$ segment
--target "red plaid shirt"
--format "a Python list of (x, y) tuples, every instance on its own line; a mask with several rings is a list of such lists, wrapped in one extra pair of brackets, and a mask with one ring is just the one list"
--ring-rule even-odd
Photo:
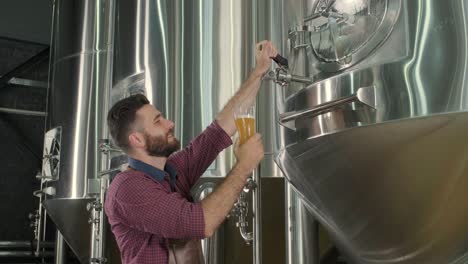
[(205, 224), (201, 204), (191, 202), (190, 190), (196, 182), (221, 151), (232, 144), (231, 139), (217, 123), (213, 122), (207, 129), (196, 138), (184, 149), (171, 155), (166, 163), (177, 170), (176, 192), (171, 192), (168, 172), (164, 171), (166, 176), (163, 181), (158, 181), (139, 171), (126, 171), (118, 174), (111, 183), (106, 196), (105, 211), (120, 250), (123, 264), (168, 263), (167, 238), (181, 239), (188, 238), (204, 239)]

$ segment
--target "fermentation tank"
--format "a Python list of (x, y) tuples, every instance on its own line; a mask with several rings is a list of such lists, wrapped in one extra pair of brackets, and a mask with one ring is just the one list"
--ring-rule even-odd
[[(207, 263), (317, 263), (316, 220), (328, 231), (334, 243), (349, 263), (377, 264), (386, 263), (464, 263), (463, 255), (468, 251), (468, 225), (464, 223), (468, 210), (462, 191), (468, 187), (466, 163), (468, 144), (463, 135), (468, 132), (467, 53), (467, 0), (226, 0), (221, 1), (207, 0), (64, 1), (56, 0), (54, 6), (54, 36), (52, 40), (51, 87), (49, 94), (45, 156), (42, 176), (44, 204), (65, 239), (82, 262), (103, 263), (104, 247), (116, 247), (112, 243), (95, 244), (106, 239), (105, 220), (101, 208), (109, 174), (125, 163), (126, 157), (109, 144), (104, 118), (113, 103), (132, 94), (144, 93), (156, 107), (175, 123), (175, 133), (184, 146), (208, 125), (254, 68), (254, 43), (269, 38), (288, 61), (287, 65), (274, 65), (264, 77), (256, 105), (256, 124), (265, 144), (265, 157), (256, 173), (255, 184), (244, 195), (214, 238), (203, 242)], [(193, 190), (196, 199), (203, 199), (228, 174), (235, 161), (231, 149), (226, 149), (210, 167)], [(243, 241), (250, 236), (239, 231), (235, 224), (254, 234), (249, 246)]]
[[(47, 132), (45, 137), (43, 167), (41, 178), (41, 190), (35, 194), (40, 195), (47, 213), (53, 221), (76, 256), (83, 263), (89, 263), (94, 254), (90, 252), (91, 248), (91, 224), (87, 223), (91, 217), (89, 208), (99, 196), (101, 185), (100, 172), (106, 169), (106, 163), (99, 152), (99, 141), (107, 137), (107, 130), (105, 124), (111, 85), (114, 12), (114, 1), (89, 1), (85, 0), (67, 1), (55, 0), (54, 5), (51, 46), (50, 75), (50, 88), (48, 93), (46, 127)], [(105, 222), (93, 223), (96, 227)], [(56, 245), (62, 245), (64, 241), (58, 241)], [(58, 247), (58, 251), (65, 249)]]
[[(463, 192), (468, 183), (466, 125), (467, 121), (466, 52), (466, 1), (338, 1), (317, 1), (308, 8), (297, 9), (291, 13), (299, 19), (287, 25), (288, 47), (286, 51), (292, 66), (270, 74), (282, 87), (278, 107), (280, 125), (284, 127), (282, 147), (275, 159), (290, 183), (299, 191), (316, 218), (329, 230), (334, 241), (351, 263), (464, 263), (463, 257), (468, 249), (466, 236), (468, 227), (464, 220), (468, 211)], [(295, 81), (293, 74), (304, 78)]]

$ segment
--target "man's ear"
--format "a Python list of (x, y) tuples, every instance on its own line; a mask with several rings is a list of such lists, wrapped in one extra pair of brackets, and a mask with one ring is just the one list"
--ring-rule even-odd
[(133, 148), (141, 148), (145, 147), (146, 142), (142, 134), (137, 132), (131, 132), (128, 137), (129, 145)]

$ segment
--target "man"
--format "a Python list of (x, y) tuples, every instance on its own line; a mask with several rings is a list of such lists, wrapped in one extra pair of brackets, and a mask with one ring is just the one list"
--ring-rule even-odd
[(210, 125), (184, 149), (178, 152), (180, 145), (173, 133), (174, 123), (168, 120), (142, 95), (135, 95), (117, 102), (108, 113), (108, 123), (113, 140), (129, 156), (129, 169), (117, 175), (112, 182), (107, 193), (105, 210), (121, 252), (122, 262), (126, 264), (163, 263), (203, 263), (203, 257), (200, 250), (200, 239), (211, 236), (226, 217), (243, 188), (248, 177), (262, 159), (264, 154), (260, 135), (256, 134), (240, 147), (237, 143), (234, 151), (238, 161), (221, 184), (208, 196), (199, 203), (193, 203), (189, 193), (192, 187), (221, 151), (232, 144), (230, 137), (236, 133), (234, 111), (237, 106), (247, 107), (254, 102), (260, 86), (262, 77), (271, 65), (271, 59), (278, 54), (270, 41), (262, 41), (256, 45), (256, 67), (238, 91), (217, 116), (215, 121)]

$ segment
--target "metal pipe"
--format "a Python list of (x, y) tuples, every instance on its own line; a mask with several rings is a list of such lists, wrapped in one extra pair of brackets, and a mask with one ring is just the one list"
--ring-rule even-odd
[(294, 245), (293, 224), (293, 212), (292, 193), (293, 191), (290, 183), (286, 181), (285, 182), (284, 192), (285, 194), (285, 219), (286, 249), (286, 263), (289, 264), (293, 264), (294, 258), (293, 245)]
[(0, 77), (0, 88), (1, 88), (5, 87), (12, 78), (23, 74), (27, 71), (33, 66), (44, 61), (45, 59), (49, 57), (50, 50), (48, 46), (47, 48), (45, 48), (40, 52), (29, 59), (25, 62), (9, 72), (6, 73)]
[(0, 112), (15, 114), (30, 116), (40, 116), (44, 117), (48, 115), (47, 114), (46, 112), (35, 111), (23, 110), (10, 108), (6, 108), (0, 107)]
[[(0, 258), (3, 257), (35, 257), (34, 253), (30, 251), (0, 251)], [(44, 252), (40, 255), (43, 257), (49, 257), (53, 256), (53, 253), (51, 252)], [(60, 264), (56, 262), (55, 262), (55, 264)]]
[(316, 19), (322, 16), (322, 13), (316, 13), (314, 14), (304, 18), (304, 21), (305, 23)]
[(47, 89), (48, 87), (48, 82), (34, 80), (19, 78), (15, 77), (8, 81), (8, 84), (10, 84), (22, 86), (37, 88), (43, 88)]
[[(0, 249), (7, 248), (29, 248), (33, 247), (38, 244), (37, 241), (0, 241)], [(41, 242), (41, 247), (46, 248), (53, 248), (54, 246), (54, 242), (46, 241), (42, 243)]]
[(254, 264), (262, 264), (262, 249), (261, 245), (262, 243), (261, 220), (262, 211), (261, 210), (261, 185), (260, 168), (258, 167), (254, 171), (252, 175), (253, 180), (256, 186), (253, 190), (252, 196), (253, 202), (252, 209), (253, 217), (253, 256)]
[(61, 264), (66, 263), (66, 243), (65, 243), (63, 235), (57, 229), (56, 236), (56, 244), (54, 256), (54, 263), (57, 264)]
[(295, 75), (291, 75), (291, 81), (295, 82), (304, 83), (312, 83), (312, 80), (306, 77)]
[(102, 176), (100, 180), (101, 183), (100, 188), (100, 195), (98, 199), (94, 202), (90, 204), (91, 214), (90, 222), (92, 227), (91, 234), (91, 246), (90, 263), (106, 263), (107, 261), (104, 255), (105, 246), (105, 242), (106, 222), (103, 206), (103, 202), (105, 199), (105, 195), (109, 185), (109, 175), (107, 174)]
[[(38, 219), (37, 220), (36, 225), (35, 239), (37, 240), (36, 251), (36, 255), (39, 255), (40, 253), (41, 237), (42, 231), (42, 221), (43, 217), (42, 210), (43, 212), (42, 201), (43, 195), (39, 195), (39, 200), (37, 214)], [(44, 180), (41, 180), (41, 186), (40, 190), (42, 191), (44, 186)]]

